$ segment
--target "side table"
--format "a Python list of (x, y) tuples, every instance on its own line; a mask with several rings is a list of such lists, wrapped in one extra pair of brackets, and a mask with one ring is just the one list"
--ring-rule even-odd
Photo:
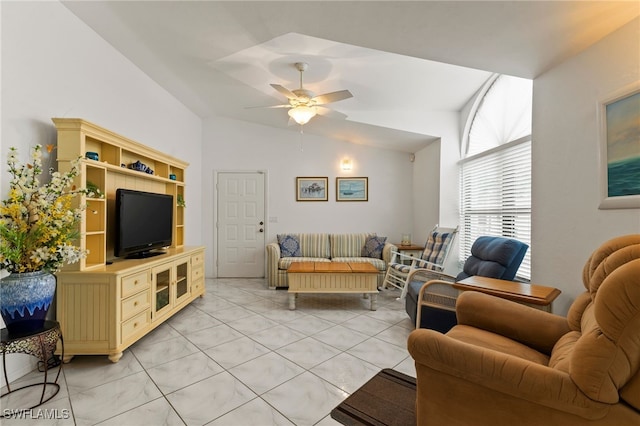
[[(420, 258), (424, 249), (424, 246), (416, 245), (415, 244), (405, 245), (394, 243), (398, 250), (401, 255), (406, 256)], [(411, 264), (411, 260), (405, 258), (401, 258), (400, 263), (403, 263), (409, 265)]]
[[(60, 324), (56, 321), (48, 321), (44, 321), (43, 326), (31, 332), (11, 333), (4, 327), (0, 332), (0, 349), (2, 353), (3, 370), (7, 392), (1, 395), (0, 398), (4, 397), (19, 390), (35, 386), (43, 386), (42, 393), (39, 403), (28, 409), (34, 408), (52, 399), (60, 391), (60, 385), (57, 383), (62, 369), (62, 362), (60, 362), (58, 371), (53, 382), (48, 381), (48, 361), (54, 354), (58, 341), (61, 343), (61, 359), (64, 359), (64, 344)], [(6, 367), (6, 356), (13, 353), (21, 353), (31, 355), (36, 357), (42, 362), (44, 371), (44, 378), (43, 383), (37, 383), (31, 384), (14, 389), (11, 389), (8, 379)], [(45, 397), (47, 386), (55, 387), (55, 390), (46, 400)]]
[(461, 291), (474, 290), (510, 300), (552, 313), (552, 303), (561, 292), (559, 289), (551, 287), (497, 279), (478, 276), (472, 276), (453, 284), (453, 287)]

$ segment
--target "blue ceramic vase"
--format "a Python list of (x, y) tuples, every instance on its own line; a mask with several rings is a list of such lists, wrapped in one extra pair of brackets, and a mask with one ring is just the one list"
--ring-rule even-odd
[(25, 273), (14, 273), (0, 280), (0, 313), (8, 331), (12, 333), (20, 333), (38, 330), (44, 325), (44, 321), (53, 299), (56, 287), (56, 279), (54, 275), (45, 271), (37, 271)]

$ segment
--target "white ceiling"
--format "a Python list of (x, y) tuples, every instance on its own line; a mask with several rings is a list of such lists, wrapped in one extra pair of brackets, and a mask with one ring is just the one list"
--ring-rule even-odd
[(217, 115), (287, 129), (288, 119), (285, 109), (246, 108), (284, 103), (285, 98), (268, 85), (275, 82), (293, 90), (299, 86), (299, 75), (292, 63), (303, 61), (310, 65), (304, 76), (304, 86), (317, 94), (347, 89), (355, 96), (328, 106), (348, 116), (346, 120), (317, 116), (304, 127), (304, 131), (351, 142), (415, 153), (441, 134), (441, 124), (464, 105), (493, 72), (532, 79), (640, 15), (640, 1), (406, 1), (282, 1), (194, 1), (64, 1), (68, 8), (142, 70), (202, 118)]

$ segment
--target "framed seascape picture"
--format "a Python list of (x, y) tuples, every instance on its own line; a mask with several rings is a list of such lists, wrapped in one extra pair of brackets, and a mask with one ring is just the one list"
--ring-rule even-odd
[(601, 198), (600, 209), (640, 208), (640, 81), (613, 94), (598, 103), (599, 124), (600, 166), (600, 184)]
[(328, 177), (296, 177), (296, 201), (328, 201), (328, 193), (327, 189), (328, 183)]
[(336, 201), (368, 201), (368, 177), (336, 177)]

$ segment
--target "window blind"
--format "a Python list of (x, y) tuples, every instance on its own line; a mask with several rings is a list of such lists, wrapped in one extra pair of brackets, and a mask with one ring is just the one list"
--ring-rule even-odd
[(523, 242), (530, 246), (517, 274), (517, 278), (530, 280), (531, 274), (531, 137), (527, 136), (511, 143), (505, 144), (480, 154), (462, 160), (460, 170), (460, 179), (461, 185), (459, 247), (461, 260), (470, 256), (472, 243), (480, 236), (486, 235), (513, 238)]

